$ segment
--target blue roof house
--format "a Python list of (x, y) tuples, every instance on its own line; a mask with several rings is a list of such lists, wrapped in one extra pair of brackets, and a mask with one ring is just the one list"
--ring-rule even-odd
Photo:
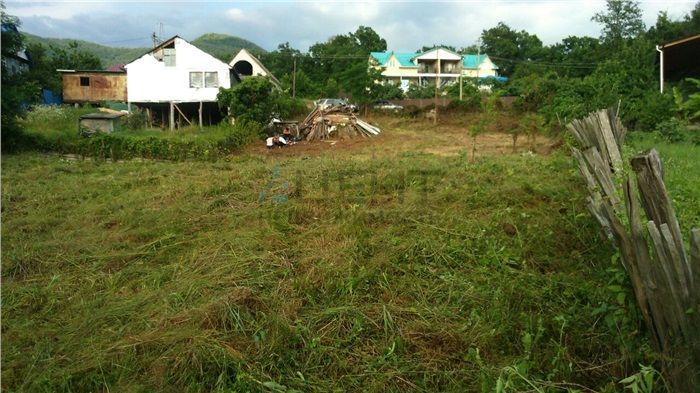
[(422, 85), (435, 83), (438, 79), (441, 85), (455, 83), (460, 78), (498, 78), (498, 66), (491, 61), (487, 54), (459, 54), (444, 48), (435, 48), (422, 53), (389, 51), (385, 52), (371, 52), (369, 59), (369, 67), (381, 70), (381, 74), (385, 82), (399, 84), (406, 91), (409, 85), (416, 83)]

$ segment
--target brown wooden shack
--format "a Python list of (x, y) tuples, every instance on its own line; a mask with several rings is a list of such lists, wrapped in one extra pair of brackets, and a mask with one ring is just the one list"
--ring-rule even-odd
[(77, 70), (58, 70), (62, 75), (63, 97), (64, 103), (97, 103), (108, 101), (127, 102), (127, 72), (119, 71)]

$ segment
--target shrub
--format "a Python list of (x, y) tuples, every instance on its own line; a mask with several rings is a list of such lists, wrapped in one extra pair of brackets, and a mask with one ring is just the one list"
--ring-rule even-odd
[(671, 94), (660, 94), (656, 89), (651, 90), (638, 90), (622, 101), (621, 117), (626, 126), (632, 129), (642, 131), (654, 131), (659, 123), (669, 120), (673, 116), (675, 105), (673, 98)]
[(266, 77), (250, 77), (245, 79), (240, 83), (229, 89), (220, 88), (217, 97), (220, 107), (228, 109), (228, 115), (242, 121), (253, 121), (258, 123), (265, 124), (278, 112), (277, 97), (279, 93), (274, 90), (271, 81)]
[(408, 98), (420, 99), (433, 98), (435, 95), (435, 84), (429, 84), (425, 86), (421, 86), (417, 84), (411, 84), (406, 94)]
[(280, 95), (277, 99), (277, 103), (278, 113), (283, 119), (296, 118), (303, 117), (307, 115), (309, 111), (303, 99), (295, 99), (284, 95)]
[(675, 118), (671, 118), (663, 121), (657, 124), (655, 130), (661, 137), (663, 139), (668, 142), (673, 143), (683, 142), (685, 139), (688, 131), (686, 126), (684, 122), (680, 120)]
[(407, 105), (409, 106), (405, 106), (403, 111), (400, 112), (404, 115), (404, 116), (412, 118), (416, 118), (422, 115), (424, 111), (420, 108), (418, 106), (412, 105)]
[(459, 112), (468, 112), (477, 111), (480, 107), (480, 103), (476, 102), (472, 99), (467, 100), (451, 100), (447, 106), (448, 111)]
[(123, 117), (123, 125), (125, 129), (130, 130), (138, 130), (146, 128), (148, 124), (147, 116), (145, 112), (140, 110), (135, 110)]

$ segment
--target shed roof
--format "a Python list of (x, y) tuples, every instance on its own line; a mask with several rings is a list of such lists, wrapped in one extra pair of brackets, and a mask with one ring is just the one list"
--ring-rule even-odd
[(121, 117), (125, 115), (125, 113), (111, 113), (98, 112), (94, 113), (87, 114), (80, 116), (80, 119), (113, 119)]
[(683, 37), (660, 45), (659, 48), (663, 51), (664, 61), (663, 70), (665, 79), (678, 81), (688, 77), (693, 77), (697, 78), (700, 74), (700, 63), (697, 59), (700, 52), (700, 34)]
[(666, 48), (681, 44), (687, 43), (691, 41), (693, 41), (700, 40), (700, 33), (688, 36), (668, 42), (661, 45), (659, 46), (662, 48)]
[(125, 70), (120, 71), (102, 70), (83, 70), (63, 69), (57, 69), (56, 71), (59, 73), (65, 74), (69, 73), (76, 74), (88, 74), (88, 73), (92, 74), (96, 73), (103, 74), (126, 74)]

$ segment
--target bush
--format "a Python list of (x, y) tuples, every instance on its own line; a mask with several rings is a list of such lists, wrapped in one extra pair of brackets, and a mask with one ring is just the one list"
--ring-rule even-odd
[(129, 114), (123, 117), (123, 125), (125, 129), (130, 130), (138, 130), (146, 128), (148, 124), (148, 120), (147, 116), (145, 112), (140, 110), (134, 110)]
[(685, 139), (688, 131), (686, 126), (684, 122), (680, 120), (675, 118), (671, 118), (663, 121), (657, 124), (655, 130), (660, 136), (664, 140), (671, 143), (676, 143), (683, 142)]
[(478, 111), (480, 108), (480, 102), (476, 102), (472, 99), (467, 100), (462, 101), (458, 100), (451, 100), (447, 106), (447, 111), (460, 112), (469, 112)]
[(621, 117), (623, 122), (628, 128), (640, 131), (654, 131), (659, 123), (669, 120), (673, 116), (675, 105), (673, 98), (671, 94), (660, 94), (657, 89), (632, 92), (634, 93), (628, 99), (623, 99), (621, 107)]
[(406, 94), (408, 98), (418, 99), (422, 99), (433, 98), (435, 95), (435, 84), (429, 84), (425, 86), (421, 86), (417, 84), (411, 84)]
[(409, 105), (404, 107), (403, 111), (401, 111), (401, 114), (407, 117), (412, 118), (416, 118), (420, 116), (424, 113), (424, 110), (414, 105)]
[[(104, 159), (126, 159), (138, 157), (169, 160), (195, 159), (200, 160), (211, 160), (230, 153), (250, 143), (259, 137), (262, 128), (259, 123), (240, 121), (235, 125), (222, 123), (214, 127), (184, 129), (173, 132), (140, 129), (136, 132), (126, 130), (109, 134), (97, 133), (88, 138), (80, 136), (77, 129), (77, 120), (81, 114), (91, 112), (93, 109), (85, 109), (65, 107), (35, 107), (27, 115), (20, 125), (25, 131), (26, 144), (37, 150), (61, 153), (68, 153)], [(137, 114), (137, 120), (143, 117)]]
[(462, 101), (459, 100), (459, 84), (456, 83), (447, 87), (446, 91), (449, 97), (453, 98), (447, 108), (461, 111), (470, 111), (478, 109), (481, 104), (481, 94), (476, 86), (470, 80), (464, 80), (462, 83)]
[(294, 118), (305, 117), (309, 113), (309, 109), (308, 109), (304, 100), (298, 98), (296, 99), (282, 95), (277, 98), (277, 107), (279, 111), (278, 113), (281, 118), (286, 119), (290, 119)]

